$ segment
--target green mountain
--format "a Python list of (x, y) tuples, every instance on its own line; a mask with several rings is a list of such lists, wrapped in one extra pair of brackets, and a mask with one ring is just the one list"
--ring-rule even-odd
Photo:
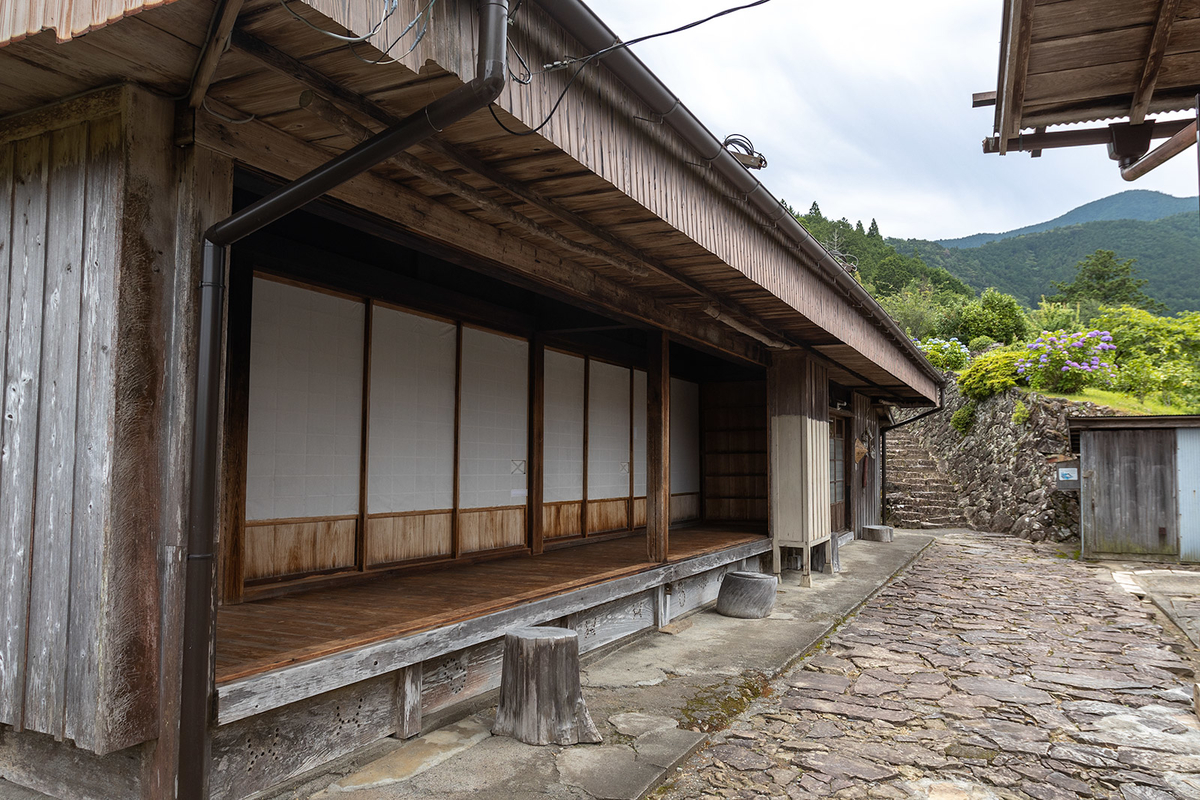
[(1134, 258), (1137, 277), (1149, 279), (1144, 291), (1173, 311), (1200, 310), (1200, 220), (1194, 207), (1182, 213), (1151, 221), (1128, 219), (1094, 221), (1001, 239), (972, 248), (948, 247), (943, 243), (916, 239), (886, 239), (903, 256), (918, 255), (930, 268), (945, 270), (978, 290), (993, 286), (1035, 307), (1041, 296), (1056, 293), (1050, 281), (1068, 281), (1074, 278), (1074, 264), (1098, 249), (1114, 250), (1120, 259)]
[(982, 233), (956, 239), (937, 240), (940, 245), (958, 248), (977, 248), (989, 242), (1090, 222), (1112, 220), (1136, 220), (1151, 221), (1190, 211), (1196, 211), (1198, 207), (1198, 198), (1194, 196), (1181, 198), (1155, 191), (1143, 190), (1128, 190), (1080, 206), (1052, 220), (1001, 233)]

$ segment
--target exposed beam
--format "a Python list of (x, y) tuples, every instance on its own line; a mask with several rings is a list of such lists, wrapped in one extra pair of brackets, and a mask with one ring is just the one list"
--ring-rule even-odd
[[(1098, 145), (1107, 145), (1112, 139), (1112, 133), (1108, 127), (1026, 134), (1009, 138), (1003, 151), (997, 136), (983, 140), (983, 153), (999, 153), (1007, 151), (1031, 151), (1067, 147)], [(1173, 121), (1142, 123), (1153, 124), (1152, 138), (1159, 139), (1169, 138), (1192, 124), (1195, 120), (1171, 120)]]
[[(714, 326), (624, 285), (577, 266), (554, 253), (385, 178), (367, 172), (328, 195), (450, 249), (472, 253), (472, 261), (482, 267), (489, 263), (501, 265), (504, 271), (617, 314), (656, 327), (669, 328), (682, 338), (756, 364), (766, 362), (761, 345), (720, 326)], [(231, 126), (206, 113), (195, 115), (195, 143), (289, 181), (328, 160), (330, 151), (300, 140), (260, 120)], [(239, 110), (216, 104), (217, 111), (236, 115)]]
[(1136, 125), (1143, 122), (1148, 111), (1153, 95), (1180, 0), (1161, 0), (1153, 34), (1146, 57), (1140, 82), (1134, 96), (1130, 114), (1130, 123)]
[(220, 0), (214, 12), (208, 35), (194, 71), (188, 98), (188, 107), (194, 109), (200, 107), (216, 72), (221, 57), (228, 45), (235, 23), (245, 0)]
[(983, 92), (973, 93), (972, 98), (972, 107), (977, 108), (991, 106), (995, 106), (997, 101), (997, 92), (993, 90)]
[[(796, 346), (796, 341), (782, 341), (739, 304), (718, 296), (697, 282), (652, 259), (616, 236), (532, 189), (512, 180), (495, 168), (457, 147), (437, 138), (431, 138), (422, 143), (422, 147), (440, 155), (463, 169), (481, 176), (516, 198), (535, 207), (601, 241), (616, 251), (616, 256), (592, 247), (590, 257), (602, 258), (636, 275), (656, 274), (675, 282), (739, 318), (743, 326), (741, 332), (771, 347)], [(398, 118), (375, 102), (342, 86), (323, 74), (266, 43), (242, 31), (234, 31), (233, 46), (277, 72), (295, 81), (311, 93), (309, 108), (345, 132), (350, 128), (363, 128), (362, 124), (336, 106), (340, 104), (387, 127), (395, 124)], [(433, 168), (409, 156), (411, 166), (422, 165), (426, 171)], [(450, 178), (468, 189), (474, 188)], [(447, 190), (465, 196), (446, 186)]]
[(996, 131), (1001, 143), (1000, 154), (1007, 152), (1007, 141), (1019, 133), (1021, 126), (1021, 114), (1023, 106), (1032, 31), (1033, 0), (1009, 0), (1008, 8), (1010, 13), (1006, 23), (1005, 57), (1002, 66), (1000, 90), (997, 100)]

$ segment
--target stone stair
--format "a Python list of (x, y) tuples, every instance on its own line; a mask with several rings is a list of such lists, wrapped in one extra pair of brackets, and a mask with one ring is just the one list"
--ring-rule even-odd
[(931, 453), (918, 442), (910, 429), (902, 428), (888, 433), (885, 497), (885, 522), (896, 527), (918, 529), (970, 527), (959, 504), (959, 492), (953, 482), (939, 472), (936, 462)]

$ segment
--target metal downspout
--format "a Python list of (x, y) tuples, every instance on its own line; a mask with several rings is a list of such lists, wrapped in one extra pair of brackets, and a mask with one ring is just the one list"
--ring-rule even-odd
[(880, 492), (881, 514), (886, 495), (887, 455), (886, 442), (886, 434), (890, 431), (905, 426), (923, 419), (944, 409), (944, 382), (938, 386), (938, 400), (936, 406), (909, 419), (880, 428), (880, 465), (881, 469)]
[(221, 317), (228, 246), (311, 202), (339, 185), (495, 101), (505, 86), (508, 0), (481, 0), (477, 66), (474, 78), (387, 129), (209, 228), (205, 234), (200, 302), (196, 389), (193, 428), (192, 478), (189, 501), (188, 557), (187, 561), (177, 797), (191, 800), (208, 798), (209, 726), (211, 719), (210, 650), (215, 624), (213, 597), (216, 529)]

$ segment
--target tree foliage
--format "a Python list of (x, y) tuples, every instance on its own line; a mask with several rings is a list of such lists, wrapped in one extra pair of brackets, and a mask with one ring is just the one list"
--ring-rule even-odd
[(1049, 299), (1054, 302), (1071, 303), (1090, 301), (1109, 306), (1119, 306), (1126, 305), (1149, 310), (1165, 310), (1165, 306), (1146, 295), (1142, 289), (1149, 281), (1134, 277), (1136, 259), (1118, 260), (1114, 251), (1099, 249), (1075, 264), (1076, 274), (1071, 282), (1051, 282), (1060, 294)]

